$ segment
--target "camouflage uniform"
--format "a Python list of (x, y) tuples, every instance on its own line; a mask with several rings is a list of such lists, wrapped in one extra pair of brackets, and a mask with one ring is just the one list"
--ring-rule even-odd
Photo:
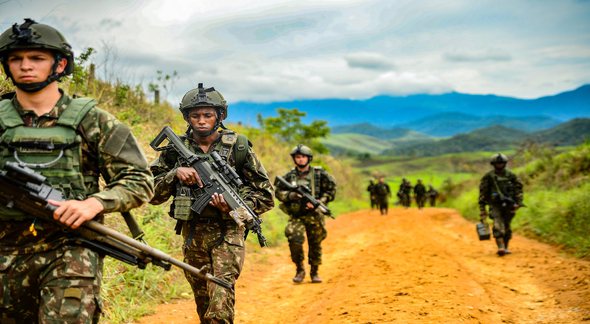
[[(481, 180), (479, 190), (479, 203), (480, 211), (484, 214), (486, 209), (486, 205), (490, 205), (490, 218), (494, 220), (493, 235), (498, 242), (503, 241), (503, 246), (507, 249), (508, 243), (512, 236), (511, 222), (515, 214), (514, 203), (522, 207), (523, 195), (523, 185), (516, 175), (507, 169), (503, 169), (500, 173), (493, 170), (484, 175)], [(508, 203), (503, 197), (513, 201)]]
[(376, 197), (375, 190), (375, 183), (372, 182), (374, 181), (370, 181), (370, 183), (368, 187), (367, 188), (368, 193), (369, 191), (371, 209), (377, 208), (378, 206), (377, 195)]
[(436, 204), (436, 199), (438, 195), (438, 191), (434, 189), (432, 185), (431, 186), (430, 184), (429, 189), (426, 193), (426, 197), (429, 199), (429, 203), (431, 207), (434, 207)]
[[(234, 284), (241, 272), (245, 256), (244, 228), (239, 228), (229, 215), (221, 214), (217, 208), (207, 205), (200, 215), (190, 210), (190, 204), (183, 203), (179, 193), (188, 190), (193, 200), (200, 196), (200, 190), (196, 186), (188, 187), (181, 184), (176, 177), (176, 171), (180, 164), (176, 152), (171, 149), (163, 152), (151, 165), (151, 169), (155, 176), (156, 189), (152, 204), (160, 204), (168, 200), (171, 196), (175, 196), (170, 212), (171, 217), (187, 219), (178, 223), (177, 229), (180, 229), (185, 242), (183, 247), (184, 261), (197, 268), (205, 267), (206, 272)], [(273, 189), (263, 166), (253, 151), (250, 143), (243, 136), (242, 138), (246, 145), (242, 145), (239, 140), (229, 151), (224, 143), (225, 136), (237, 136), (232, 132), (225, 129), (211, 146), (208, 153), (203, 152), (190, 134), (183, 138), (188, 148), (197, 155), (208, 159), (212, 151), (219, 152), (222, 157), (227, 156), (228, 162), (237, 172), (245, 185), (239, 188), (240, 195), (253, 211), (259, 215), (269, 210), (274, 206)], [(186, 277), (192, 288), (201, 323), (232, 323), (234, 318), (234, 309), (235, 297), (234, 292), (185, 272)], [(242, 150), (246, 150), (244, 161), (236, 161), (236, 157)]]
[[(14, 211), (0, 207), (0, 280), (2, 284), (0, 292), (0, 323), (19, 323), (54, 322), (81, 323), (98, 322), (101, 304), (99, 296), (102, 271), (102, 257), (92, 250), (74, 245), (59, 225), (23, 214), (15, 215)], [(60, 176), (51, 175), (52, 169), (38, 169), (40, 173), (48, 176), (48, 181), (65, 193), (68, 199), (83, 199), (94, 196), (104, 207), (104, 212), (127, 211), (148, 201), (153, 193), (153, 181), (144, 156), (129, 128), (117, 121), (115, 117), (96, 107), (90, 102), (92, 106), (81, 120), (76, 131), (82, 143), (64, 151), (64, 157), (59, 161), (64, 161), (79, 149), (80, 161), (73, 161), (84, 177), (84, 191), (76, 190), (73, 183), (58, 183)], [(3, 108), (16, 110), (22, 119), (25, 127), (38, 128), (55, 128), (62, 115), (73, 105), (73, 100), (62, 92), (62, 97), (50, 112), (39, 117), (32, 111), (23, 110), (16, 98), (0, 101)], [(0, 167), (7, 161), (14, 161), (11, 153), (15, 148), (9, 148), (4, 139), (0, 148)], [(27, 161), (27, 148), (16, 148), (21, 159)], [(99, 175), (107, 182), (104, 190), (100, 191), (98, 184)], [(0, 126), (0, 134), (7, 134), (7, 128)], [(37, 233), (36, 237), (30, 230), (32, 223)], [(6, 111), (2, 111), (0, 119), (6, 118)]]
[(426, 200), (426, 189), (424, 185), (422, 184), (420, 180), (418, 180), (418, 183), (414, 186), (413, 190), (415, 195), (416, 205), (417, 203), (418, 208), (423, 208)]
[(388, 212), (388, 199), (391, 195), (391, 193), (390, 188), (388, 184), (383, 182), (378, 182), (378, 183), (374, 185), (374, 190), (376, 195), (376, 199), (381, 213), (382, 215), (386, 215)]
[(411, 198), (410, 200), (412, 188), (410, 182), (405, 179), (403, 179), (401, 184), (400, 185), (397, 195), (403, 207), (410, 207), (411, 203)]
[[(306, 209), (306, 205), (304, 199), (299, 199), (293, 200), (289, 197), (291, 192), (279, 183), (275, 183), (276, 187), (275, 193), (278, 200), (282, 202), (281, 209), (289, 215), (289, 220), (285, 230), (285, 234), (288, 240), (291, 254), (292, 261), (296, 264), (301, 264), (304, 260), (303, 244), (305, 240), (305, 236), (307, 233), (308, 247), (308, 261), (311, 266), (319, 266), (321, 263), (322, 251), (321, 242), (326, 238), (327, 234), (325, 227), (324, 215), (314, 210)], [(321, 168), (320, 167), (310, 167), (308, 172), (301, 172), (295, 168), (290, 171), (282, 177), (288, 182), (300, 186), (306, 186), (311, 189), (315, 198), (320, 200), (324, 203), (328, 203), (334, 199), (336, 191), (336, 184), (334, 178)]]

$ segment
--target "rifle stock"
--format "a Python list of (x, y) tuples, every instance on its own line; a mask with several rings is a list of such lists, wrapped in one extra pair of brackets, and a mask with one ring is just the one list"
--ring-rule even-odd
[(166, 270), (170, 270), (170, 265), (174, 265), (201, 278), (215, 283), (228, 289), (233, 289), (232, 285), (223, 279), (217, 278), (212, 275), (174, 258), (161, 251), (112, 229), (96, 221), (87, 221), (78, 228), (74, 230), (53, 219), (53, 212), (58, 208), (48, 203), (48, 200), (63, 201), (63, 194), (45, 183), (46, 178), (27, 167), (11, 162), (6, 162), (5, 169), (0, 171), (0, 203), (9, 208), (15, 208), (35, 217), (62, 225), (74, 243), (86, 246), (100, 253), (105, 254), (124, 262), (137, 266), (142, 270), (149, 262)]

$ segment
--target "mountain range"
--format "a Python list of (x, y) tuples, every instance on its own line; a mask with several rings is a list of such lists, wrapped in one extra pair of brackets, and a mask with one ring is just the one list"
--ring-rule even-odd
[[(378, 96), (366, 100), (326, 99), (301, 100), (265, 103), (237, 102), (230, 105), (229, 122), (239, 121), (245, 124), (256, 126), (258, 113), (264, 117), (276, 116), (276, 108), (298, 109), (307, 113), (304, 121), (327, 120), (330, 127), (367, 123), (384, 128), (404, 128), (434, 136), (448, 136), (482, 127), (497, 124), (530, 131), (553, 127), (559, 123), (575, 118), (590, 116), (590, 85), (584, 85), (576, 89), (535, 99), (523, 99), (492, 95), (477, 95), (454, 92), (434, 95), (422, 94), (403, 96)], [(431, 122), (441, 119), (445, 120), (436, 125)]]

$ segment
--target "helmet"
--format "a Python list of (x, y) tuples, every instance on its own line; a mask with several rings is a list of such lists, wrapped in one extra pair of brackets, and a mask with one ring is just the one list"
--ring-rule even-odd
[(293, 157), (297, 154), (308, 156), (310, 159), (313, 158), (313, 154), (311, 149), (309, 147), (302, 144), (299, 144), (295, 147), (294, 147), (290, 153), (291, 156)]
[(490, 160), (490, 164), (501, 163), (507, 163), (508, 161), (508, 157), (505, 155), (501, 153), (497, 153), (492, 156)]
[[(54, 28), (48, 25), (40, 24), (29, 18), (26, 18), (24, 23), (20, 25), (16, 23), (0, 35), (0, 60), (7, 76), (12, 79), (6, 60), (7, 55), (11, 50), (28, 49), (46, 49), (55, 52), (55, 61), (53, 69), (53, 73), (46, 81), (34, 84), (15, 84), (18, 88), (31, 92), (38, 91), (50, 83), (72, 73), (74, 69), (74, 55), (70, 45), (62, 34)], [(67, 59), (67, 65), (65, 69), (62, 73), (57, 74), (55, 70), (61, 58)]]
[(228, 106), (226, 101), (220, 92), (219, 92), (212, 87), (206, 89), (203, 87), (203, 83), (199, 83), (197, 88), (188, 91), (184, 96), (181, 101), (179, 108), (183, 114), (187, 114), (192, 108), (203, 107), (214, 107), (218, 113), (218, 121), (220, 122), (227, 118), (227, 110)]

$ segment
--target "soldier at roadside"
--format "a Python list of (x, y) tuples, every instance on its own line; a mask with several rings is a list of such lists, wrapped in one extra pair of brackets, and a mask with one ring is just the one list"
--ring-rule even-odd
[(416, 203), (419, 209), (423, 208), (425, 204), (426, 200), (426, 189), (424, 185), (422, 184), (422, 180), (418, 179), (416, 184), (413, 189)]
[[(0, 169), (8, 162), (17, 162), (33, 169), (44, 176), (52, 187), (64, 193), (66, 201), (49, 201), (57, 207), (53, 217), (63, 225), (36, 218), (24, 212), (0, 205), (0, 323), (97, 323), (100, 316), (100, 288), (103, 258), (99, 253), (80, 245), (65, 232), (63, 226), (75, 229), (90, 220), (101, 221), (106, 213), (127, 211), (151, 199), (153, 192), (153, 180), (144, 156), (129, 128), (110, 114), (96, 107), (96, 101), (85, 98), (72, 98), (59, 88), (58, 80), (74, 71), (74, 55), (69, 44), (61, 33), (52, 27), (26, 18), (23, 24), (15, 24), (0, 35), (0, 61), (5, 73), (16, 87), (16, 92), (5, 95), (0, 102)], [(101, 177), (106, 184), (102, 189), (98, 186)]]
[(370, 203), (371, 209), (373, 209), (378, 208), (378, 204), (375, 192), (375, 188), (376, 184), (372, 181), (374, 180), (370, 180), (369, 185), (367, 188), (368, 193), (369, 191)]
[(508, 248), (509, 242), (512, 236), (511, 222), (516, 212), (523, 204), (523, 187), (522, 183), (517, 176), (506, 168), (508, 159), (503, 153), (498, 153), (492, 156), (490, 163), (494, 169), (485, 174), (480, 181), (479, 194), (480, 217), (482, 222), (485, 222), (488, 216), (486, 206), (489, 206), (489, 217), (493, 219), (494, 223), (493, 228), (493, 234), (498, 248), (497, 253), (500, 257), (511, 253)]
[[(245, 257), (245, 228), (238, 225), (229, 215), (230, 208), (222, 195), (214, 194), (208, 206), (199, 214), (191, 210), (192, 202), (203, 197), (204, 192), (201, 187), (201, 179), (194, 168), (183, 166), (175, 150), (171, 148), (163, 151), (156, 161), (152, 162), (151, 169), (155, 176), (156, 189), (151, 204), (161, 204), (174, 196), (169, 215), (177, 220), (176, 233), (182, 235), (184, 240), (183, 253), (185, 262), (197, 268), (208, 268), (207, 272), (234, 285), (241, 272)], [(210, 159), (211, 152), (216, 152), (237, 172), (244, 184), (241, 188), (235, 188), (249, 207), (259, 215), (269, 210), (274, 206), (273, 189), (264, 168), (256, 156), (249, 141), (246, 137), (225, 128), (222, 122), (227, 116), (227, 104), (221, 93), (213, 88), (204, 88), (201, 82), (198, 87), (187, 92), (180, 103), (180, 109), (188, 126), (186, 134), (181, 138), (189, 149), (201, 158)], [(234, 315), (235, 292), (209, 282), (185, 272), (186, 277), (193, 290), (198, 315), (201, 323), (233, 323)]]
[(435, 188), (431, 185), (429, 185), (429, 189), (426, 193), (426, 196), (429, 201), (430, 206), (433, 207), (436, 205), (436, 199), (438, 195), (438, 191), (434, 189)]
[(384, 177), (380, 176), (378, 179), (378, 183), (375, 186), (376, 199), (380, 210), (381, 215), (388, 215), (388, 201), (391, 196), (390, 186), (384, 181)]
[[(280, 208), (289, 215), (289, 220), (284, 233), (288, 239), (291, 257), (296, 266), (296, 274), (292, 280), (296, 283), (301, 283), (305, 277), (303, 244), (307, 234), (308, 246), (308, 262), (311, 267), (310, 274), (312, 283), (321, 283), (322, 279), (317, 275), (322, 256), (321, 242), (327, 237), (324, 215), (313, 207), (313, 205), (296, 192), (292, 191), (277, 181), (275, 192), (277, 198), (281, 203)], [(313, 153), (309, 147), (299, 144), (290, 152), (295, 167), (283, 176), (286, 181), (296, 186), (307, 186), (315, 198), (326, 204), (334, 199), (336, 192), (336, 183), (332, 176), (322, 168), (309, 165), (313, 159)]]

